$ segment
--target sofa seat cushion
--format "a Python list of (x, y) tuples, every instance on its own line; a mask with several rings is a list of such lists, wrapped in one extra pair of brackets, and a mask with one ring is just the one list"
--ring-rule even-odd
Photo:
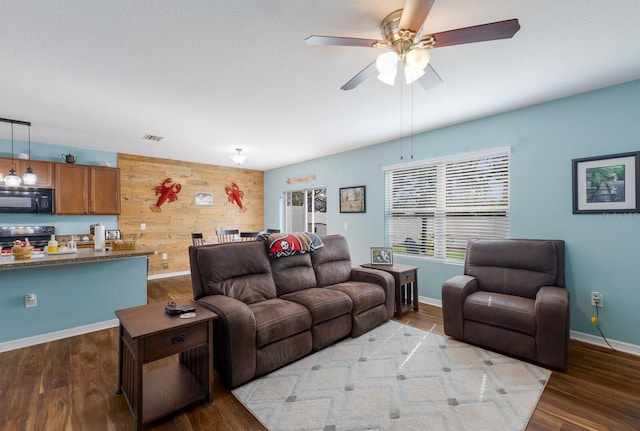
[(352, 301), (348, 295), (337, 290), (322, 288), (310, 288), (281, 296), (280, 298), (300, 304), (304, 306), (310, 311), (313, 324), (315, 325), (351, 312), (353, 305)]
[(254, 314), (256, 325), (256, 349), (273, 342), (278, 341), (304, 331), (310, 329), (312, 320), (311, 315), (307, 308), (294, 302), (288, 301), (278, 298), (271, 299), (255, 303), (248, 306)]
[(328, 286), (325, 288), (336, 290), (344, 293), (350, 297), (353, 304), (352, 315), (355, 316), (365, 311), (381, 304), (385, 304), (386, 297), (385, 292), (381, 286), (377, 284), (367, 282), (349, 281)]
[(492, 292), (479, 291), (470, 295), (465, 299), (463, 311), (465, 320), (471, 320), (502, 328), (519, 332), (530, 335), (535, 335), (536, 331), (535, 306), (535, 300), (516, 296)]

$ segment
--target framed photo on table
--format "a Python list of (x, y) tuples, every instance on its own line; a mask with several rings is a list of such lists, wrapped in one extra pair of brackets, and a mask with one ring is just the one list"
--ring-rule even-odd
[(340, 201), (340, 213), (366, 213), (366, 187), (364, 186), (347, 187), (339, 189)]
[(376, 265), (393, 265), (393, 249), (390, 247), (371, 247), (370, 251), (371, 259), (371, 264)]
[(640, 184), (639, 180), (640, 162), (640, 152), (626, 153), (578, 159), (572, 160), (573, 192), (573, 214), (597, 213), (601, 214), (612, 213), (631, 213), (640, 212)]

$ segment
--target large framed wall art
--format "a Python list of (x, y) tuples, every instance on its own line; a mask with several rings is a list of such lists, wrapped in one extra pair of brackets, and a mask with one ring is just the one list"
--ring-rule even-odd
[(640, 212), (640, 185), (639, 181), (640, 163), (640, 152), (616, 154), (578, 159), (572, 160), (573, 185), (573, 214), (597, 213), (601, 214), (608, 213), (629, 213)]

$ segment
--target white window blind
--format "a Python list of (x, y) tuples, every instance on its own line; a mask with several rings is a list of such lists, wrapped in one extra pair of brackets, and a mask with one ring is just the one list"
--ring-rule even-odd
[(393, 248), (395, 253), (415, 255), (440, 259), (464, 259), (467, 240), (472, 237), (496, 239), (509, 237), (509, 147), (475, 153), (469, 153), (458, 156), (389, 167), (385, 167), (385, 227), (386, 245)]

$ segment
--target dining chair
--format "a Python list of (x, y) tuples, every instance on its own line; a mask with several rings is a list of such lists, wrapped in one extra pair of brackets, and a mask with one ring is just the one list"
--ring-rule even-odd
[(253, 241), (257, 239), (257, 237), (263, 232), (240, 232), (240, 237), (242, 241)]
[(225, 229), (223, 230), (216, 230), (216, 232), (218, 243), (233, 242), (236, 240), (236, 236), (240, 233), (238, 229)]
[(193, 233), (191, 234), (192, 240), (192, 242), (194, 246), (204, 245), (204, 241), (203, 234), (201, 233)]

